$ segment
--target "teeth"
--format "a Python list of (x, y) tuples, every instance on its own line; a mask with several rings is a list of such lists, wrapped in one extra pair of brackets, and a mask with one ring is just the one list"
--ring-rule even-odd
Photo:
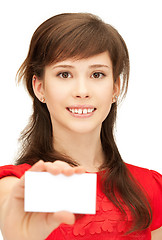
[(88, 110), (86, 109), (84, 109), (83, 112), (83, 114), (87, 114)]
[(93, 109), (89, 109), (91, 108), (87, 109), (75, 109), (69, 108), (69, 111), (76, 114), (84, 114), (91, 113), (95, 110)]
[(82, 109), (78, 109), (78, 114), (82, 114)]

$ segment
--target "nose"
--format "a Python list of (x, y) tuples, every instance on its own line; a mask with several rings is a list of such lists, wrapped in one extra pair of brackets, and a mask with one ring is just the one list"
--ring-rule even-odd
[(90, 90), (88, 86), (88, 84), (85, 79), (81, 78), (83, 79), (80, 79), (76, 80), (76, 82), (73, 93), (73, 97), (76, 98), (89, 98), (90, 96)]

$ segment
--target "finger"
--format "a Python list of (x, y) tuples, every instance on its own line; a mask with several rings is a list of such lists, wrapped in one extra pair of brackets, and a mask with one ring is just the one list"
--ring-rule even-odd
[(47, 214), (45, 218), (45, 223), (43, 223), (43, 234), (45, 238), (50, 235), (49, 234), (49, 233), (58, 227), (59, 227), (60, 223), (61, 225), (62, 223), (71, 225), (75, 223), (75, 215), (72, 213), (65, 211), (59, 211), (61, 212), (49, 213)]
[(59, 223), (63, 223), (72, 225), (73, 224), (75, 223), (75, 215), (73, 213), (66, 211), (59, 211), (61, 212), (56, 212), (55, 215), (55, 217)]
[(63, 168), (62, 172), (64, 175), (69, 176), (73, 175), (74, 174), (80, 174), (85, 173), (85, 169), (82, 167), (72, 167), (74, 168), (70, 167), (68, 169), (68, 167), (64, 169)]
[(87, 171), (83, 168), (85, 167), (80, 166), (78, 167), (73, 168), (75, 169), (75, 173), (80, 174), (85, 173)]
[(67, 163), (62, 161), (58, 161), (58, 160), (53, 163), (54, 168), (56, 168), (60, 169), (60, 173), (61, 173), (67, 176), (70, 176), (75, 173), (74, 167), (72, 167)]
[(48, 171), (51, 172), (53, 174), (57, 174), (62, 173), (67, 176), (70, 176), (74, 174), (75, 173), (79, 174), (84, 173), (85, 173), (85, 169), (82, 167), (81, 166), (77, 167), (71, 167), (68, 163), (61, 161), (58, 160), (53, 163), (49, 163), (48, 168), (49, 166)]
[(54, 175), (58, 175), (58, 174), (62, 173), (67, 176), (68, 176), (72, 175), (75, 171), (74, 168), (71, 167), (67, 164), (63, 165), (65, 164), (55, 164), (50, 162), (46, 162), (48, 163), (45, 163), (46, 171)]
[(71, 167), (68, 163), (61, 161), (58, 160), (53, 163), (53, 164), (58, 167), (62, 167), (67, 170), (64, 171), (67, 172), (65, 171), (70, 172), (72, 171), (69, 169), (73, 169), (72, 173), (85, 173), (86, 170), (81, 166), (73, 167)]
[(71, 176), (74, 172), (73, 168), (67, 163), (62, 161), (56, 160), (58, 161), (52, 162), (54, 163), (50, 162), (47, 162), (45, 163), (46, 171), (51, 173), (52, 174), (56, 175), (62, 173), (69, 176), (70, 174)]
[(45, 171), (50, 173), (54, 175), (58, 175), (58, 174), (62, 173), (67, 176), (70, 176), (76, 173), (80, 174), (85, 172), (85, 169), (82, 167), (81, 166), (77, 167), (71, 167), (68, 163), (58, 160), (52, 163), (53, 162), (45, 162), (42, 160), (40, 160), (29, 169), (29, 171)]
[(42, 160), (40, 160), (34, 164), (28, 171), (46, 171), (46, 169), (45, 162)]
[(52, 163), (54, 164), (52, 165), (57, 166), (61, 168), (71, 167), (68, 163), (63, 161), (57, 160)]
[(48, 213), (47, 222), (49, 225), (53, 224), (54, 221), (58, 226), (62, 223), (66, 224), (70, 224), (71, 225), (75, 223), (75, 215), (73, 213), (66, 211), (59, 211), (61, 212), (57, 212), (49, 214)]
[(46, 164), (45, 162), (46, 171), (54, 175), (57, 175), (61, 173), (61, 168), (59, 166), (55, 165), (53, 165), (55, 164), (51, 162), (47, 162)]
[(56, 164), (55, 168), (53, 164), (55, 163), (49, 162), (45, 162), (42, 160), (40, 160), (32, 166), (28, 171), (34, 171), (43, 172), (43, 171), (52, 173), (53, 174), (59, 174), (61, 171), (59, 167), (58, 168)]

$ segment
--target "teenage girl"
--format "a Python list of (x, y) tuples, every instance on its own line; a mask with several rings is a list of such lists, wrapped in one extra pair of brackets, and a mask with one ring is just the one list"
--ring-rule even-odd
[[(0, 167), (0, 226), (4, 240), (35, 240), (90, 239), (97, 240), (108, 239), (149, 240), (162, 239), (162, 177), (159, 173), (125, 163), (120, 155), (115, 141), (113, 132), (116, 119), (118, 101), (122, 99), (126, 94), (128, 86), (129, 72), (129, 57), (126, 45), (120, 34), (111, 26), (92, 14), (80, 13), (68, 13), (54, 16), (40, 25), (33, 35), (27, 57), (18, 71), (18, 82), (23, 81), (33, 101), (33, 112), (28, 125), (21, 135), (22, 149), (14, 165)], [(24, 212), (24, 171), (45, 171), (55, 175), (62, 173), (67, 176), (89, 172), (97, 172), (97, 198), (95, 215), (76, 215), (70, 212), (38, 213)]]

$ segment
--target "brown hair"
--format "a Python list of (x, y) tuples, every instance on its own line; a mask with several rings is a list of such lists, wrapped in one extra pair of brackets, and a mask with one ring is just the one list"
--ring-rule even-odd
[[(24, 80), (25, 85), (30, 95), (33, 99), (33, 114), (30, 119), (29, 125), (24, 130), (20, 138), (22, 142), (22, 149), (21, 154), (16, 164), (28, 163), (32, 165), (40, 159), (53, 162), (58, 159), (65, 161), (74, 166), (78, 165), (69, 157), (63, 155), (55, 150), (53, 145), (52, 126), (49, 112), (46, 105), (40, 102), (36, 97), (33, 91), (32, 84), (33, 74), (40, 78), (43, 77), (45, 66), (53, 62), (57, 62), (62, 61), (68, 58), (87, 58), (103, 52), (108, 51), (112, 62), (114, 82), (120, 77), (122, 81), (121, 88), (121, 99), (125, 96), (128, 87), (129, 71), (129, 57), (127, 48), (123, 39), (116, 29), (110, 25), (105, 23), (96, 16), (86, 13), (67, 13), (52, 17), (40, 25), (33, 35), (30, 45), (28, 55), (18, 72), (18, 81)], [(108, 169), (104, 177), (103, 190), (108, 198), (124, 213), (124, 204), (126, 204), (130, 210), (134, 219), (134, 225), (132, 225), (131, 231), (147, 228), (151, 222), (151, 208), (145, 195), (133, 178), (122, 159), (116, 145), (113, 132), (116, 119), (117, 109), (117, 103), (113, 103), (109, 114), (102, 124), (101, 135), (102, 146), (106, 157), (106, 162), (100, 167)], [(116, 190), (121, 197), (122, 203), (116, 196)]]

